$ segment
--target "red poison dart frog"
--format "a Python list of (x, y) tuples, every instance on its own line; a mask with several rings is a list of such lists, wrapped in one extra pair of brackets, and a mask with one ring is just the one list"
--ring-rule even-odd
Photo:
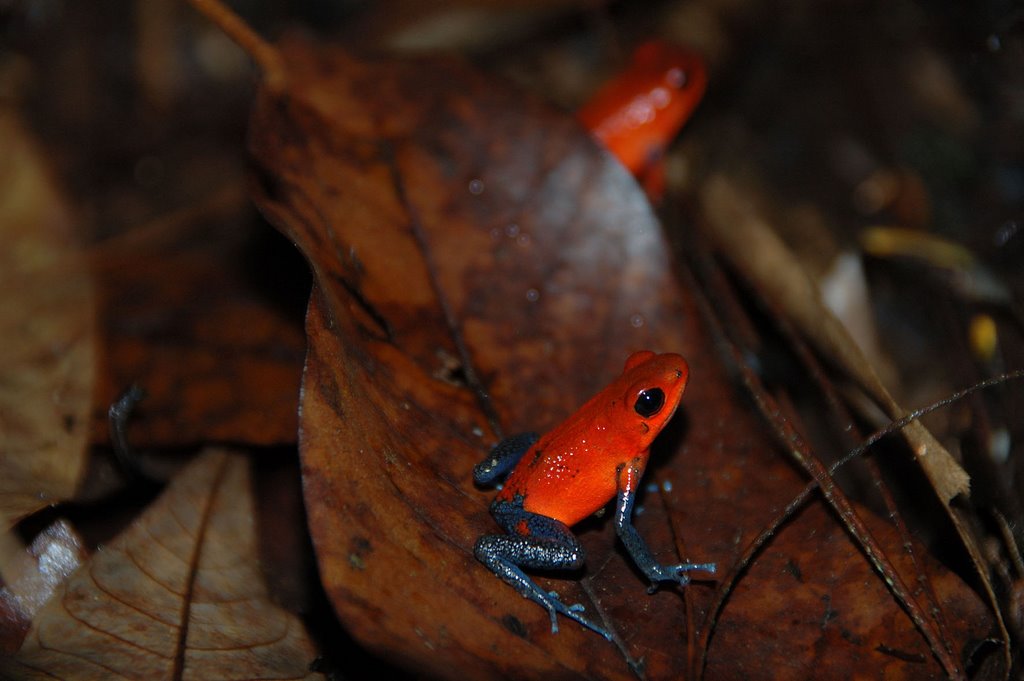
[(690, 117), (702, 98), (706, 88), (707, 76), (704, 61), (697, 53), (659, 41), (651, 41), (642, 44), (636, 49), (626, 70), (599, 90), (577, 113), (578, 118), (606, 148), (610, 150), (644, 185), (650, 195), (659, 197), (664, 188), (663, 167), (658, 163), (668, 145)]
[(662, 582), (688, 583), (690, 571), (715, 572), (715, 563), (685, 563), (666, 565), (658, 563), (632, 524), (632, 510), (651, 444), (675, 412), (688, 381), (688, 365), (680, 355), (639, 351), (628, 357), (623, 374), (582, 406), (564, 422), (539, 439), (533, 432), (513, 436), (501, 441), (473, 471), (477, 484), (493, 483), (511, 471), (489, 510), (506, 534), (482, 536), (475, 545), (475, 557), (525, 597), (544, 607), (550, 615), (552, 632), (557, 632), (557, 612), (611, 640), (609, 632), (582, 616), (582, 604), (564, 605), (555, 593), (542, 590), (522, 569), (575, 569), (584, 565), (584, 551), (569, 528), (597, 511), (614, 498), (616, 531), (638, 568), (655, 584)]

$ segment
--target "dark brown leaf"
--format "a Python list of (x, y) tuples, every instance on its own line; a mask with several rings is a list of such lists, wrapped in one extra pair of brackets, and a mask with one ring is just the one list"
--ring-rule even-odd
[(301, 305), (306, 273), (293, 267), (276, 235), (269, 239), (244, 208), (244, 195), (238, 186), (222, 190), (200, 205), (160, 219), (100, 246), (95, 260), (102, 303), (101, 314), (105, 338), (101, 377), (94, 414), (93, 440), (107, 442), (107, 407), (133, 382), (146, 390), (146, 397), (130, 421), (131, 440), (137, 448), (180, 446), (206, 441), (224, 441), (261, 445), (295, 442), (297, 426), (297, 397), (304, 343), (298, 315), (287, 310)]
[[(780, 679), (822, 679), (851, 678), (851, 670), (861, 670), (867, 678), (940, 678), (944, 675), (926, 641), (894, 601), (891, 592), (846, 533), (837, 533), (835, 516), (820, 502), (815, 502), (786, 525), (737, 585), (712, 635), (706, 674), (707, 679), (765, 678)], [(992, 618), (972, 591), (917, 544), (911, 547), (916, 564), (893, 527), (860, 508), (875, 538), (903, 575), (926, 573), (942, 607), (940, 618), (948, 628), (945, 633), (954, 644), (954, 657), (964, 661), (992, 625)]]

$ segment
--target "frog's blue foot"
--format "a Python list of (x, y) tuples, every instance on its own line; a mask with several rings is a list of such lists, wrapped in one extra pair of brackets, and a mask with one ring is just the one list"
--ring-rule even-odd
[(612, 641), (611, 635), (604, 629), (583, 616), (582, 614), (585, 610), (585, 607), (579, 603), (568, 605), (564, 604), (560, 601), (557, 593), (553, 591), (548, 593), (553, 607), (549, 608), (552, 624), (552, 633), (557, 633), (558, 630), (556, 616), (556, 612), (562, 614), (603, 637), (608, 641)]
[(500, 553), (502, 548), (509, 548), (504, 540), (523, 540), (524, 538), (499, 535), (492, 535), (481, 538), (476, 545), (475, 554), (477, 558), (507, 583), (514, 587), (521, 595), (533, 601), (549, 612), (552, 633), (558, 633), (557, 615), (561, 614), (611, 641), (611, 636), (605, 629), (583, 616), (585, 608), (582, 604), (566, 604), (561, 601), (556, 592), (547, 592), (542, 589), (516, 565)]

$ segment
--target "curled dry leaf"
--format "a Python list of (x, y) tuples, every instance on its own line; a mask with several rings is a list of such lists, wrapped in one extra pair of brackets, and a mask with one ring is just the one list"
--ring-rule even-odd
[(87, 553), (81, 539), (70, 524), (63, 520), (58, 520), (38, 534), (28, 547), (22, 548), (14, 532), (7, 533), (0, 541), (0, 575), (4, 583), (0, 590), (0, 653), (10, 654), (18, 649), (37, 612), (70, 575), (87, 559)]
[[(438, 677), (475, 676), (633, 678), (628, 662), (654, 679), (696, 675), (698, 633), (713, 620), (714, 583), (644, 594), (645, 585), (619, 551), (607, 522), (588, 522), (578, 528), (589, 559), (585, 573), (541, 582), (570, 602), (586, 602), (589, 615), (615, 633), (616, 646), (567, 622), (552, 636), (546, 615), (483, 569), (471, 555), (476, 537), (496, 530), (486, 511), (491, 493), (472, 488), (472, 468), (500, 434), (551, 427), (620, 371), (626, 354), (641, 347), (682, 352), (691, 363), (691, 383), (674, 431), (663, 435), (654, 454), (639, 529), (662, 560), (718, 561), (721, 573), (744, 576), (750, 565), (736, 565), (745, 548), (805, 483), (778, 451), (728, 380), (695, 306), (675, 278), (653, 215), (636, 184), (568, 118), (455, 60), (356, 60), (343, 51), (290, 40), (279, 48), (283, 70), (260, 94), (252, 118), (250, 145), (257, 167), (256, 200), (266, 215), (299, 245), (311, 263), (317, 284), (307, 315), (309, 348), (303, 385), (300, 441), (311, 530), (327, 595), (353, 635), (381, 654)], [(793, 677), (813, 675), (827, 655), (831, 671), (870, 665), (910, 678), (934, 677), (941, 670), (911, 622), (832, 516), (816, 502), (806, 512), (814, 529), (788, 526), (755, 559), (792, 568), (765, 571), (730, 597), (721, 622), (754, 622), (765, 639), (757, 648), (743, 635), (710, 636), (709, 673), (780, 666)], [(957, 642), (986, 635), (991, 621), (973, 592), (916, 548), (914, 569), (936, 573), (943, 603), (954, 603), (951, 635)], [(794, 633), (772, 639), (788, 602), (770, 597), (802, 589), (802, 611), (786, 619)], [(903, 546), (889, 537), (882, 545), (897, 554)], [(819, 657), (806, 640), (827, 645)]]
[(72, 213), (50, 179), (43, 156), (17, 118), (9, 111), (0, 110), (0, 212), (0, 236), (4, 245), (0, 252), (0, 331), (4, 350), (0, 355), (0, 501), (0, 530), (41, 507), (74, 497), (83, 471), (95, 370), (94, 295), (87, 262), (75, 242)]
[(313, 678), (308, 669), (315, 653), (299, 619), (275, 606), (268, 598), (258, 567), (252, 500), (247, 459), (220, 451), (210, 451), (185, 468), (156, 502), (123, 534), (93, 555), (40, 610), (19, 652), (11, 659), (0, 659), (0, 675), (7, 679), (57, 678), (104, 679), (116, 676), (127, 678), (191, 678), (280, 679)]

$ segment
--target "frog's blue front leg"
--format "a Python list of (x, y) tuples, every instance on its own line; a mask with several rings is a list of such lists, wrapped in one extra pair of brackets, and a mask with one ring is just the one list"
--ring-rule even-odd
[(635, 461), (618, 467), (618, 492), (616, 500), (615, 523), (617, 533), (639, 569), (654, 583), (672, 581), (685, 585), (690, 581), (689, 572), (696, 570), (712, 573), (716, 571), (716, 563), (686, 563), (667, 565), (658, 563), (632, 523), (632, 511), (642, 471)]
[(513, 469), (522, 457), (537, 440), (539, 436), (531, 431), (507, 437), (496, 445), (485, 459), (474, 467), (474, 481), (480, 485), (486, 485), (502, 479)]
[(512, 501), (494, 501), (490, 510), (498, 523), (509, 535), (488, 535), (480, 538), (474, 548), (475, 557), (524, 596), (546, 609), (550, 616), (552, 633), (558, 633), (557, 614), (562, 614), (610, 640), (611, 636), (603, 628), (582, 616), (584, 608), (581, 604), (567, 605), (561, 602), (557, 593), (543, 591), (522, 569), (568, 570), (580, 568), (584, 562), (584, 553), (581, 545), (566, 525), (558, 520), (523, 510), (521, 496)]

